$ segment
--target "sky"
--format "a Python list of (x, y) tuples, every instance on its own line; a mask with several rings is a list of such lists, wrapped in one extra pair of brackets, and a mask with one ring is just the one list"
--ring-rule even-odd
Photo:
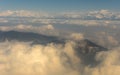
[(39, 11), (43, 10), (41, 11), (53, 12), (68, 11), (80, 11), (95, 10), (107, 9), (110, 10), (120, 10), (119, 7), (119, 5), (120, 1), (118, 0), (0, 0), (0, 9), (3, 10), (30, 10)]

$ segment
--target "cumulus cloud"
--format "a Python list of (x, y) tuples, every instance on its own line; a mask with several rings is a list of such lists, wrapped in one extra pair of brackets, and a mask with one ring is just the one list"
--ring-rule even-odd
[(96, 58), (98, 61), (102, 61), (101, 62), (97, 67), (92, 70), (93, 71), (93, 75), (119, 75), (120, 73), (120, 58), (119, 51), (120, 53), (120, 48), (116, 48), (107, 52), (102, 52), (97, 55)]
[(114, 16), (114, 14), (108, 10), (101, 10), (99, 11), (92, 11), (88, 13), (88, 16), (92, 18), (101, 19), (112, 19), (112, 16)]
[(0, 16), (5, 16), (3, 17), (9, 16), (11, 16), (14, 17), (12, 16), (17, 17), (35, 17), (39, 18), (37, 17), (48, 18), (59, 18), (60, 20), (60, 18), (75, 19), (84, 19), (91, 20), (102, 19), (106, 19), (110, 20), (115, 19), (119, 19), (120, 12), (119, 14), (119, 12), (115, 12), (107, 10), (101, 9), (102, 10), (97, 10), (82, 12), (83, 11), (79, 12), (81, 11), (72, 12), (74, 11), (64, 12), (60, 12), (56, 14), (52, 13), (42, 12), (44, 11), (39, 12), (35, 11), (37, 12), (33, 11), (25, 10), (10, 10), (2, 11), (0, 12)]
[(13, 15), (14, 12), (10, 10), (5, 11), (1, 12), (0, 11), (0, 16), (6, 16), (4, 17), (9, 16)]
[(119, 20), (120, 19), (119, 16), (120, 13), (118, 11), (114, 12), (109, 10), (101, 9), (102, 10), (97, 10), (82, 12), (77, 11), (79, 12), (66, 12), (62, 13), (61, 17), (62, 16), (65, 18), (71, 18), (76, 19), (89, 20)]
[(38, 26), (30, 25), (25, 24), (27, 25), (23, 24), (20, 24), (16, 25), (9, 26), (9, 25), (4, 26), (0, 26), (0, 30), (3, 31), (17, 31), (28, 32), (32, 32), (40, 34), (50, 35), (54, 35), (55, 36), (59, 35), (59, 32), (55, 29), (53, 25), (50, 24)]
[(80, 12), (62, 12), (64, 13), (60, 13), (58, 16), (60, 17), (59, 15), (63, 16), (61, 17), (63, 18), (74, 18), (72, 19), (82, 18), (82, 13)]
[(46, 26), (43, 26), (43, 29), (54, 30), (54, 29), (53, 25), (50, 24)]
[(1, 42), (0, 45), (0, 74), (3, 75), (89, 75), (119, 75), (120, 71), (120, 58), (119, 51), (120, 53), (120, 48), (117, 48), (112, 50), (99, 52), (96, 56), (96, 61), (99, 61), (100, 63), (94, 67), (87, 66), (83, 66), (82, 61), (76, 54), (74, 47), (75, 47), (75, 43), (70, 41), (65, 44), (64, 46), (60, 44), (59, 45), (53, 44), (52, 43), (45, 46), (45, 45), (38, 44), (40, 45), (30, 45), (32, 44), (27, 42), (9, 41), (11, 42), (7, 41), (5, 42)]
[(84, 34), (80, 33), (72, 33), (70, 36), (71, 39), (79, 41), (77, 40), (83, 40), (84, 38)]
[[(5, 17), (48, 17), (48, 14), (45, 12), (37, 12), (25, 10), (13, 10), (15, 11), (11, 10), (8, 10), (0, 12), (0, 16)], [(49, 17), (50, 17), (50, 16), (49, 15)]]
[(101, 32), (96, 32), (94, 40), (96, 40), (99, 44), (105, 46), (103, 47), (111, 48), (119, 46), (119, 42), (117, 38), (116, 39), (116, 35), (108, 33), (109, 32), (99, 31)]
[(79, 75), (79, 72), (76, 70), (78, 65), (76, 65), (80, 63), (80, 60), (75, 54), (73, 47), (74, 46), (72, 42), (66, 43), (64, 48), (62, 45), (58, 45), (50, 44), (46, 46), (40, 45), (32, 45), (31, 47), (30, 43), (18, 42), (2, 42), (4, 43), (0, 43), (0, 72), (1, 70), (0, 74), (5, 75), (71, 75), (76, 74), (74, 75)]

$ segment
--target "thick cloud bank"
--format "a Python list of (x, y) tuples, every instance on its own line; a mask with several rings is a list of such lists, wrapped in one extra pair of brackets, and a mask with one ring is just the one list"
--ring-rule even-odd
[(59, 45), (54, 44), (42, 45), (30, 45), (32, 44), (27, 42), (9, 41), (11, 42), (7, 41), (5, 42), (1, 42), (0, 45), (0, 75), (119, 75), (120, 73), (120, 57), (119, 52), (120, 54), (120, 48), (115, 49), (104, 52), (104, 51), (97, 54), (96, 56), (96, 60), (100, 62), (97, 66), (94, 67), (86, 66), (81, 63), (82, 61), (76, 54), (75, 49), (74, 51), (75, 43), (73, 42), (67, 42), (64, 46), (59, 44)]

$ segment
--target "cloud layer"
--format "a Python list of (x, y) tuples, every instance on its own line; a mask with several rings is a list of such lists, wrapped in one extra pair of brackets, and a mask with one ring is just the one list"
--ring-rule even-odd
[(120, 19), (120, 12), (115, 12), (107, 10), (90, 11), (86, 12), (88, 11), (84, 12), (71, 12), (73, 11), (69, 12), (61, 12), (54, 14), (55, 13), (39, 12), (24, 10), (17, 10), (15, 11), (11, 10), (7, 10), (5, 11), (1, 11), (0, 14), (0, 18), (1, 16), (0, 22), (12, 22), (10, 21), (17, 22), (22, 21), (23, 23), (26, 22), (38, 23), (49, 24), (68, 24), (81, 25), (90, 26), (103, 25), (107, 25), (114, 21), (119, 21)]
[(120, 18), (120, 12), (116, 11), (118, 12), (115, 12), (107, 10), (101, 9), (103, 10), (97, 10), (82, 12), (78, 11), (74, 12), (71, 11), (67, 12), (60, 12), (55, 14), (53, 13), (41, 12), (24, 10), (13, 10), (15, 11), (11, 10), (1, 11), (0, 14), (1, 17), (29, 17), (44, 18), (56, 18), (54, 19), (58, 18), (57, 19), (63, 18), (72, 19), (79, 19), (94, 20), (106, 20), (104, 19), (109, 20), (119, 20)]

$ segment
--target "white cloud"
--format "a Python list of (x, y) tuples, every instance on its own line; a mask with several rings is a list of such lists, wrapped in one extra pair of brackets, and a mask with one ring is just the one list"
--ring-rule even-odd
[(82, 61), (76, 54), (74, 49), (75, 45), (75, 43), (70, 41), (65, 44), (65, 46), (61, 45), (49, 44), (45, 46), (41, 45), (31, 45), (30, 43), (24, 42), (10, 41), (12, 42), (7, 41), (5, 42), (1, 42), (0, 45), (0, 74), (3, 75), (89, 75), (119, 75), (120, 71), (120, 57), (119, 52), (120, 54), (120, 48), (116, 48), (112, 50), (99, 52), (96, 56), (96, 60), (100, 62), (99, 64), (93, 67), (88, 66), (84, 65), (81, 63)]
[(6, 11), (0, 12), (0, 16), (10, 16), (14, 14), (14, 12), (10, 10), (8, 10)]
[(43, 26), (42, 25), (43, 29), (50, 30), (54, 30), (54, 29), (53, 25), (49, 24), (47, 26)]
[(86, 20), (88, 21), (80, 20), (71, 20), (67, 22), (69, 23), (67, 24), (74, 24), (78, 25), (91, 26), (95, 26), (101, 24), (97, 21), (93, 20)]
[(54, 26), (50, 24), (41, 26), (36, 26), (30, 25), (18, 24), (19, 25), (11, 26), (0, 26), (0, 30), (5, 31), (15, 30), (18, 31), (37, 31), (42, 30), (40, 31), (50, 30), (54, 30)]
[(108, 48), (111, 48), (119, 46), (119, 42), (117, 38), (115, 37), (117, 36), (108, 32), (102, 31), (98, 32), (96, 32), (94, 36), (96, 37), (91, 39), (95, 40), (101, 45)]
[(80, 33), (72, 33), (69, 38), (73, 39), (74, 40), (78, 40), (76, 41), (80, 40), (83, 40), (84, 38), (84, 34)]
[(119, 75), (120, 73), (120, 61), (119, 57), (120, 59), (119, 51), (120, 53), (120, 48), (116, 48), (107, 52), (102, 52), (97, 55), (96, 59), (99, 61), (101, 61), (101, 64), (97, 65), (99, 66), (97, 67), (93, 70), (93, 75), (96, 75), (94, 74), (99, 75), (109, 75), (107, 74), (112, 75)]
[(80, 12), (64, 12), (57, 15), (57, 16), (61, 15), (62, 17), (67, 18), (82, 18), (82, 13)]
[(110, 19), (114, 19), (113, 16), (118, 16), (116, 14), (108, 10), (102, 10), (98, 11), (90, 11), (88, 14), (88, 16), (92, 19), (104, 19), (102, 20), (107, 19), (109, 20)]
[(69, 12), (62, 12), (64, 13), (60, 12), (55, 14), (53, 13), (42, 12), (41, 10), (41, 12), (24, 10), (14, 10), (16, 11), (11, 10), (7, 10), (5, 11), (1, 11), (0, 14), (1, 17), (10, 17), (8, 18), (2, 18), (5, 19), (0, 21), (3, 22), (11, 22), (15, 23), (13, 22), (17, 23), (22, 22), (22, 23), (26, 22), (33, 23), (51, 24), (66, 24), (81, 25), (90, 26), (105, 25), (113, 24), (113, 22), (116, 23), (113, 21), (118, 21), (119, 19), (119, 17), (120, 13), (118, 12), (114, 12), (107, 10), (92, 11), (88, 12), (87, 11), (85, 12), (71, 12), (73, 11)]
[(89, 20), (104, 19), (109, 19), (107, 20), (114, 19), (119, 19), (119, 17), (120, 13), (114, 12), (107, 10), (92, 11), (86, 12), (88, 11), (84, 12), (77, 11), (75, 12), (70, 11), (68, 12), (60, 12), (56, 14), (52, 13), (42, 12), (44, 11), (41, 12), (24, 10), (13, 10), (15, 11), (11, 10), (5, 10), (7, 11), (2, 11), (0, 12), (0, 16), (6, 16), (21, 17), (35, 17), (39, 18), (37, 17), (44, 18), (60, 18), (75, 19), (84, 19)]
[[(5, 75), (37, 75), (73, 75), (71, 74), (79, 75), (79, 72), (76, 70), (78, 66), (76, 65), (80, 63), (80, 62), (79, 58), (75, 55), (73, 48), (72, 42), (66, 43), (65, 47), (60, 46), (58, 45), (50, 44), (46, 46), (40, 45), (35, 45), (31, 46), (29, 43), (19, 42), (3, 42), (5, 43), (0, 43), (0, 54), (1, 52), (0, 58), (0, 62), (3, 62), (1, 63), (0, 64), (0, 74)], [(69, 64), (68, 62), (69, 60)], [(71, 66), (72, 64), (72, 68)]]
[(107, 38), (109, 42), (110, 43), (114, 45), (118, 45), (119, 42), (112, 36), (108, 36)]
[(48, 14), (45, 12), (37, 12), (25, 10), (14, 10), (16, 11), (11, 10), (8, 10), (0, 12), (0, 16), (9, 17), (7, 16), (12, 17), (48, 17)]
[(15, 31), (26, 32), (31, 32), (35, 33), (48, 35), (57, 36), (59, 35), (59, 32), (55, 29), (53, 25), (50, 24), (38, 26), (31, 25), (20, 24), (16, 25), (8, 26), (10, 25), (0, 26), (0, 30), (3, 31), (13, 31), (11, 30)]

